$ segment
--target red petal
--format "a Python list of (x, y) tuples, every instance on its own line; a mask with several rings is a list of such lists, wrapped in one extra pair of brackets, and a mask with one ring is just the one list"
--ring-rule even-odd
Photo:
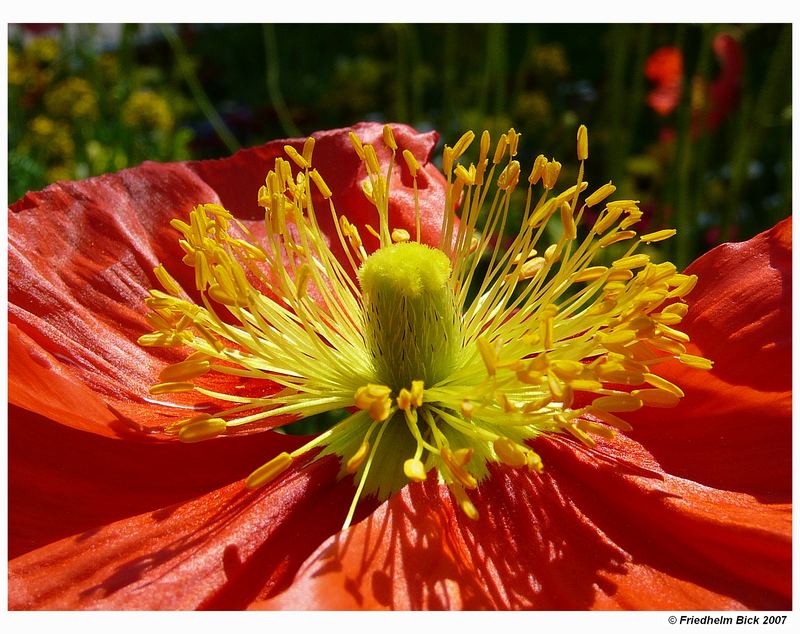
[(667, 471), (713, 487), (752, 493), (766, 500), (789, 501), (791, 496), (791, 218), (746, 242), (722, 245), (697, 260), (686, 271), (698, 275), (699, 283), (689, 297), (690, 310), (681, 327), (693, 339), (691, 351), (715, 361), (712, 372), (700, 372), (673, 362), (659, 367), (657, 372), (681, 386), (686, 395), (672, 411), (644, 409), (626, 418), (635, 426), (631, 435), (648, 448)]
[(790, 513), (787, 507), (762, 506), (749, 496), (711, 490), (658, 472), (651, 457), (633, 442), (612, 446), (608, 454), (589, 452), (570, 443), (543, 441), (539, 446), (547, 467), (542, 476), (497, 469), (472, 497), (482, 517), (473, 523), (454, 507), (447, 489), (432, 483), (410, 486), (348, 532), (332, 537), (306, 562), (288, 591), (251, 607), (266, 609), (567, 609), (608, 608), (682, 609), (786, 609), (790, 602), (791, 560)]
[(683, 73), (683, 62), (682, 53), (679, 48), (671, 46), (666, 46), (658, 49), (651, 54), (646, 61), (644, 72), (646, 77), (652, 81), (661, 84), (680, 83)]
[(12, 405), (9, 412), (9, 554), (11, 558), (54, 541), (112, 522), (190, 499), (245, 477), (256, 468), (281, 451), (290, 451), (304, 442), (302, 437), (265, 433), (252, 438), (217, 439), (195, 444), (122, 442), (75, 430)]
[[(144, 320), (143, 300), (150, 288), (159, 287), (151, 271), (161, 261), (186, 288), (193, 288), (192, 270), (182, 264), (177, 232), (168, 226), (173, 217), (183, 217), (199, 202), (221, 202), (246, 218), (257, 213), (256, 197), (264, 176), (286, 141), (277, 141), (222, 160), (162, 165), (150, 164), (85, 181), (56, 184), (41, 192), (28, 195), (9, 209), (9, 340), (14, 353), (10, 359), (9, 393), (10, 401), (71, 426), (112, 437), (144, 432), (159, 437), (164, 426), (184, 414), (169, 403), (191, 408), (209, 409), (193, 394), (151, 399), (147, 390), (166, 363), (181, 360), (174, 352), (140, 348), (135, 340), (150, 329)], [(360, 191), (361, 168), (344, 129), (317, 134), (316, 162), (335, 192), (336, 203), (355, 221), (376, 223), (376, 214)], [(393, 126), (400, 150), (408, 147), (424, 167), (418, 182), (425, 240), (437, 241), (444, 203), (442, 178), (427, 161), (438, 136), (434, 133), (418, 134), (408, 126)], [(414, 221), (412, 188), (399, 164), (393, 168), (391, 206), (397, 225), (407, 227)], [(383, 127), (377, 124), (361, 124), (353, 129), (367, 142), (379, 140)], [(228, 393), (241, 379), (215, 374), (211, 388)], [(381, 161), (389, 161), (387, 152), (380, 142), (375, 145)], [(332, 230), (329, 216), (319, 214), (325, 230)], [(330, 241), (339, 250), (338, 237)], [(262, 395), (270, 388), (259, 385)]]
[(301, 471), (294, 471), (265, 489), (248, 493), (239, 482), (188, 502), (147, 513), (79, 534), (16, 558), (9, 563), (9, 609), (233, 609), (245, 607), (259, 592), (284, 589), (301, 562), (326, 538), (340, 527), (353, 491), (350, 479), (335, 483), (336, 460), (322, 460)]
[[(360, 226), (366, 223), (378, 228), (378, 212), (363, 194), (361, 183), (367, 176), (367, 172), (352, 146), (349, 133), (354, 132), (364, 144), (373, 144), (379, 161), (384, 168), (388, 167), (391, 153), (383, 144), (383, 125), (376, 123), (359, 123), (352, 127), (314, 133), (316, 141), (312, 161), (332, 191), (337, 212)], [(397, 145), (397, 159), (392, 171), (389, 202), (391, 228), (403, 228), (415, 235), (415, 209), (413, 183), (402, 156), (403, 149), (411, 150), (422, 169), (417, 176), (423, 241), (429, 244), (438, 244), (445, 202), (445, 180), (429, 160), (438, 139), (437, 132), (419, 133), (407, 125), (391, 124)], [(256, 195), (275, 159), (285, 155), (283, 147), (288, 144), (298, 150), (302, 149), (304, 139), (288, 139), (271, 142), (260, 147), (242, 151), (223, 161), (206, 161), (189, 164), (218, 194), (224, 206), (253, 219), (263, 214), (256, 202)], [(330, 248), (342, 262), (346, 261), (328, 210), (328, 204), (319, 198), (316, 203), (317, 218), (324, 233), (330, 237)], [(368, 252), (377, 248), (377, 242), (367, 231), (359, 230)]]

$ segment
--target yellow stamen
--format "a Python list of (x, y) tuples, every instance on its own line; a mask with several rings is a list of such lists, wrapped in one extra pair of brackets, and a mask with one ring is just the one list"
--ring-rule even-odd
[(283, 452), (250, 474), (244, 483), (247, 489), (256, 489), (269, 483), (288, 469), (293, 462), (292, 456), (288, 452)]

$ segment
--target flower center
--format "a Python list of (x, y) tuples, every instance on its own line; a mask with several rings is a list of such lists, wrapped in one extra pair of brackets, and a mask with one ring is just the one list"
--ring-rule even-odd
[(429, 386), (437, 384), (453, 371), (463, 344), (461, 321), (456, 308), (456, 299), (450, 285), (451, 266), (448, 257), (441, 251), (415, 242), (394, 244), (380, 249), (367, 258), (358, 274), (363, 294), (363, 309), (365, 320), (365, 339), (373, 360), (376, 378), (396, 394), (418, 380)]
[[(478, 517), (468, 493), (489, 476), (488, 463), (540, 472), (544, 464), (529, 442), (542, 435), (568, 434), (588, 447), (631, 427), (617, 415), (646, 406), (671, 408), (684, 395), (679, 387), (657, 375), (659, 364), (672, 358), (690, 367), (710, 369), (711, 361), (685, 353), (689, 337), (676, 328), (689, 308), (680, 300), (693, 289), (697, 277), (678, 273), (673, 263), (650, 261), (658, 253), (651, 245), (670, 238), (676, 230), (664, 229), (638, 235), (633, 228), (644, 216), (634, 200), (606, 201), (616, 188), (606, 183), (582, 199), (589, 136), (582, 125), (577, 134), (577, 183), (556, 195), (561, 163), (538, 155), (529, 174), (520, 228), (503, 240), (522, 172), (516, 157), (520, 136), (513, 128), (501, 136), (492, 155), (490, 133), (481, 136), (475, 163), (461, 163), (476, 136), (470, 131), (444, 150), (445, 200), (438, 248), (422, 245), (417, 157), (404, 148), (402, 168), (391, 126), (383, 128), (382, 163), (375, 147), (350, 134), (354, 151), (364, 165), (363, 192), (377, 212), (377, 227), (360, 225), (379, 240), (380, 248), (368, 256), (356, 226), (337, 212), (324, 177), (311, 166), (315, 140), (284, 148), (289, 160), (277, 159), (257, 197), (265, 212), (264, 229), (255, 233), (218, 204), (199, 205), (185, 222), (175, 219), (171, 225), (183, 234), (184, 262), (195, 269), (195, 289), (188, 294), (161, 265), (154, 272), (164, 290), (152, 290), (147, 302), (153, 332), (139, 338), (141, 345), (185, 348), (186, 359), (163, 369), (151, 396), (195, 391), (220, 403), (219, 410), (179, 420), (166, 428), (187, 443), (214, 437), (240, 426), (271, 425), (343, 408), (350, 415), (298, 449), (276, 456), (246, 478), (247, 488), (263, 487), (295, 463), (334, 455), (342, 462), (341, 476), (353, 475), (356, 491), (344, 525), (349, 524), (362, 494), (385, 499), (408, 483), (423, 481), (432, 473), (448, 487), (466, 516)], [(398, 181), (401, 168), (413, 184), (416, 227), (390, 227), (389, 183)], [(337, 260), (321, 230), (316, 214), (330, 212), (346, 261)], [(203, 384), (203, 375), (216, 372), (242, 381), (225, 393)]]

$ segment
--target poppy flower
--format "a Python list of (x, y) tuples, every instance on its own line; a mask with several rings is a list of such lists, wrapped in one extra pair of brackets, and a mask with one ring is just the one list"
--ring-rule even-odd
[[(488, 134), (481, 137), (477, 166), (458, 163), (475, 136), (468, 133), (444, 152), (444, 177), (428, 161), (437, 137), (402, 126), (365, 125), (274, 143), (219, 161), (143, 166), (114, 175), (55, 185), (12, 206), (9, 220), (10, 606), (15, 609), (452, 608), (786, 608), (790, 602), (789, 297), (790, 221), (742, 245), (725, 246), (705, 255), (684, 274), (635, 252), (640, 244), (669, 238), (671, 230), (645, 234), (606, 266), (593, 263), (608, 248), (628, 244), (641, 214), (634, 201), (605, 202), (615, 188), (605, 184), (578, 204), (585, 182), (553, 195), (561, 164), (538, 157), (528, 181), (544, 190), (537, 203), (529, 195), (521, 234), (504, 255), (490, 247), (520, 178), (516, 131), (508, 130), (490, 156)], [(332, 407), (348, 409), (345, 420), (312, 439), (278, 434), (271, 428)], [(561, 235), (539, 255), (534, 247), (551, 217), (560, 220)], [(480, 260), (489, 260), (485, 286), (472, 301), (466, 290)], [(604, 202), (604, 211), (586, 233), (577, 229), (584, 209)], [(586, 131), (580, 128), (577, 147), (581, 163), (589, 155)], [(690, 312), (680, 299), (698, 297)]]
[[(716, 77), (706, 86), (699, 76), (694, 79), (692, 108), (693, 112), (692, 130), (695, 137), (702, 129), (714, 131), (738, 104), (744, 68), (744, 56), (742, 48), (737, 39), (726, 33), (720, 33), (713, 38), (712, 47), (719, 65), (719, 71)], [(667, 116), (675, 110), (680, 103), (683, 77), (683, 54), (678, 47), (666, 46), (656, 50), (646, 59), (644, 72), (646, 77), (655, 84), (647, 97), (647, 103), (659, 116)]]

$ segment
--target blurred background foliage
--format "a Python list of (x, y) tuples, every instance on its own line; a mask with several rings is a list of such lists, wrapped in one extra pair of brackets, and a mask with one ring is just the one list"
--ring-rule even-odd
[(613, 178), (618, 197), (639, 199), (647, 220), (641, 231), (675, 226), (680, 229), (677, 239), (664, 243), (662, 254), (681, 266), (720, 241), (746, 239), (791, 213), (791, 26), (778, 24), (758, 25), (359, 24), (243, 25), (11, 25), (9, 29), (9, 198), (13, 200), (57, 180), (76, 179), (133, 166), (145, 160), (165, 161), (224, 156), (242, 147), (366, 120), (406, 122), (422, 130), (437, 129), (451, 145), (465, 129), (488, 129), (496, 135), (512, 126), (523, 133), (520, 153), (529, 168), (535, 154), (553, 156), (564, 163), (561, 183), (575, 180), (575, 132), (580, 122), (589, 126), (590, 148), (587, 176), (592, 188)]

